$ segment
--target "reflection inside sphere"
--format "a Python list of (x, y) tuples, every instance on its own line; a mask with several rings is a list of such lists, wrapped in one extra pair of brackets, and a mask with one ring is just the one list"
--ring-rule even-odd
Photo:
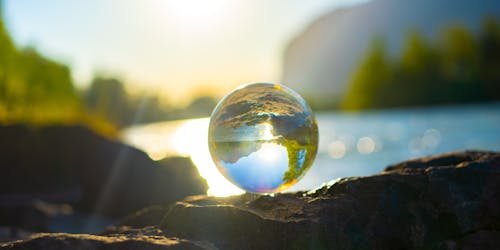
[(310, 167), (316, 155), (318, 140), (318, 131), (316, 121), (310, 109), (303, 99), (292, 90), (279, 84), (261, 83), (256, 83), (243, 86), (230, 93), (217, 105), (211, 117), (209, 129), (209, 147), (211, 155), (219, 171), (228, 179), (236, 185), (250, 192), (257, 193), (270, 193), (282, 191), (294, 184), (303, 176)]

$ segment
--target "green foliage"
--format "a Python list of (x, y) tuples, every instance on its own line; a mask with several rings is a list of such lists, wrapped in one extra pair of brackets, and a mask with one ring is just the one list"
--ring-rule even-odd
[(66, 117), (72, 115), (79, 107), (79, 100), (72, 83), (69, 68), (64, 65), (46, 58), (37, 53), (35, 50), (30, 48), (22, 50), (17, 49), (10, 38), (1, 20), (0, 21), (0, 64), (0, 121), (52, 120), (56, 120), (62, 117)]
[(476, 37), (463, 27), (459, 26), (450, 27), (444, 31), (437, 43), (433, 44), (428, 42), (417, 32), (410, 33), (399, 58), (389, 59), (385, 50), (384, 43), (380, 40), (375, 40), (359, 67), (355, 72), (349, 85), (349, 89), (343, 102), (342, 107), (346, 109), (358, 109), (429, 105), (500, 100), (500, 72), (500, 29), (495, 19), (489, 19), (484, 22), (482, 30)]
[(283, 180), (285, 183), (282, 188), (292, 185), (302, 176), (304, 175), (311, 166), (317, 152), (318, 136), (314, 136), (318, 134), (316, 123), (312, 126), (313, 132), (309, 131), (309, 127), (302, 127), (293, 135), (282, 137), (277, 140), (278, 144), (286, 147), (288, 155), (288, 170), (284, 173)]
[[(288, 184), (293, 185), (310, 167), (314, 158), (316, 151), (315, 145), (311, 144), (302, 145), (295, 140), (290, 140), (282, 137), (279, 144), (285, 146), (287, 150), (288, 156), (288, 170), (284, 173), (283, 180), (288, 187)], [(301, 153), (305, 154), (301, 157), (305, 160), (299, 163), (299, 157)]]
[[(385, 46), (384, 41), (380, 40), (375, 40), (368, 55), (364, 60), (360, 67), (360, 69), (353, 79), (348, 97), (345, 103), (346, 107), (353, 108), (362, 108), (374, 102), (379, 95), (375, 93), (379, 91), (387, 85), (391, 79), (389, 63), (386, 57)], [(369, 82), (370, 84), (365, 84)]]
[(42, 56), (32, 48), (18, 49), (12, 41), (0, 18), (0, 123), (7, 123), (21, 122), (39, 125), (50, 123), (82, 123), (99, 131), (104, 134), (110, 135), (116, 132), (115, 127), (121, 127), (137, 123), (202, 116), (208, 116), (215, 105), (215, 99), (208, 97), (204, 97), (194, 100), (192, 104), (184, 109), (175, 110), (160, 102), (158, 96), (143, 94), (132, 96), (128, 94), (122, 82), (115, 79), (98, 77), (94, 79), (88, 89), (79, 93), (74, 87), (71, 77), (70, 69), (65, 65)]
[(495, 100), (498, 100), (498, 96), (500, 92), (500, 28), (498, 22), (492, 18), (485, 21), (480, 37), (479, 42), (480, 73), (483, 79), (486, 90), (486, 98)]
[(184, 110), (184, 111), (188, 116), (193, 117), (199, 117), (206, 116), (210, 115), (217, 103), (217, 101), (214, 97), (208, 96), (200, 96), (192, 101)]
[(102, 117), (118, 125), (124, 125), (129, 115), (129, 107), (128, 96), (122, 83), (115, 79), (95, 78), (92, 82), (90, 86), (84, 94), (84, 102), (88, 110), (95, 115)]
[(119, 127), (140, 123), (164, 120), (168, 118), (166, 108), (159, 102), (158, 97), (149, 95), (142, 94), (135, 96), (130, 95), (126, 90), (123, 82), (113, 78), (96, 77), (92, 82), (90, 86), (82, 95), (87, 112), (107, 120)]
[(126, 90), (122, 81), (112, 78), (97, 77), (92, 82), (90, 86), (82, 95), (87, 112), (107, 120), (119, 127), (129, 126), (135, 124), (167, 120), (208, 116), (212, 110), (216, 103), (213, 97), (203, 96), (193, 100), (190, 105), (182, 109), (175, 109), (160, 101), (158, 96), (145, 93), (141, 93), (134, 95), (129, 94)]

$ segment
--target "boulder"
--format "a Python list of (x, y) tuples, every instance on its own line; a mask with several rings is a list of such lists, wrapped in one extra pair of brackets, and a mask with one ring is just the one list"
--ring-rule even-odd
[(175, 238), (168, 238), (164, 236), (160, 229), (150, 227), (139, 230), (125, 230), (117, 234), (103, 235), (76, 234), (56, 233), (45, 233), (35, 234), (26, 240), (0, 244), (0, 249), (21, 249), (25, 250), (34, 249), (59, 250), (66, 249), (72, 249), (76, 250), (81, 249), (89, 250), (96, 249), (104, 250), (111, 249), (128, 249), (130, 250), (139, 249), (215, 249), (210, 244), (201, 242), (191, 242), (186, 240)]
[(108, 227), (107, 231), (113, 231), (118, 227), (123, 226), (135, 228), (140, 228), (148, 226), (159, 226), (166, 211), (168, 211), (168, 206), (162, 206), (156, 205), (154, 206), (147, 207), (137, 211), (125, 217), (112, 225), (112, 226)]
[(51, 204), (37, 200), (30, 200), (32, 201), (11, 202), (9, 203), (5, 202), (0, 202), (0, 220), (1, 226), (7, 227), (18, 228), (34, 232), (45, 232), (50, 231), (50, 220), (56, 216), (69, 215), (73, 213), (71, 206), (64, 204)]
[(193, 240), (207, 241), (222, 249), (326, 249), (453, 249), (457, 248), (486, 249), (499, 246), (500, 216), (500, 153), (468, 151), (412, 160), (389, 167), (379, 175), (340, 179), (312, 191), (264, 196), (248, 194), (226, 198), (199, 196), (190, 197), (173, 205), (167, 212), (161, 224), (162, 228), (167, 235)]
[(190, 159), (178, 157), (158, 162), (151, 160), (144, 152), (122, 143), (99, 135), (82, 126), (58, 125), (42, 127), (28, 127), (24, 125), (0, 126), (0, 200), (11, 202), (13, 195), (18, 200), (40, 200), (52, 203), (65, 203), (73, 205), (77, 211), (117, 218), (147, 206), (170, 203), (189, 195), (202, 194), (206, 193), (207, 187), (206, 183), (199, 175)]
[(500, 243), (500, 153), (488, 152), (466, 151), (416, 159), (387, 167), (383, 173), (371, 176), (339, 179), (307, 192), (288, 193), (265, 196), (250, 194), (228, 197), (190, 196), (170, 206), (151, 206), (133, 213), (100, 235), (47, 233), (43, 234), (33, 234), (26, 239), (0, 244), (0, 249), (232, 249), (497, 249)]
[(0, 245), (4, 242), (8, 242), (26, 239), (27, 238), (29, 237), (34, 233), (27, 231), (16, 228), (1, 226), (0, 227)]

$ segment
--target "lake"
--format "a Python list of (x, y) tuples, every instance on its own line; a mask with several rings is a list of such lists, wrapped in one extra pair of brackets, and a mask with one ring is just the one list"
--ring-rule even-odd
[[(411, 158), (467, 149), (480, 150), (500, 151), (500, 103), (459, 106), (451, 106), (359, 112), (324, 112), (315, 114), (318, 121), (320, 137), (318, 154), (312, 167), (302, 180), (287, 191), (308, 190), (313, 189), (325, 183), (342, 177), (363, 176), (378, 173), (388, 165), (400, 162)], [(209, 118), (195, 119), (154, 123), (132, 127), (123, 131), (122, 136), (124, 141), (144, 151), (155, 160), (174, 155), (190, 156), (201, 174), (207, 181), (209, 185), (208, 195), (225, 196), (244, 192), (228, 182), (218, 171), (212, 162), (208, 149), (207, 136)]]

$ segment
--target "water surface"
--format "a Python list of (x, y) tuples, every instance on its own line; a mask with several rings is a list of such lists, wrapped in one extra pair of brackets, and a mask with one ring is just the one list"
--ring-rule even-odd
[[(500, 151), (500, 103), (491, 104), (391, 110), (351, 113), (333, 112), (317, 113), (320, 139), (318, 155), (311, 169), (299, 183), (289, 189), (291, 191), (313, 189), (326, 182), (343, 177), (371, 175), (380, 172), (388, 165), (400, 162), (411, 158), (467, 149)], [(122, 133), (125, 141), (145, 151), (154, 159), (160, 159), (167, 156), (180, 155), (191, 156), (200, 173), (210, 184), (209, 194), (219, 196), (241, 193), (242, 191), (224, 179), (213, 164), (209, 153), (207, 140), (208, 118), (156, 123), (129, 128)]]

